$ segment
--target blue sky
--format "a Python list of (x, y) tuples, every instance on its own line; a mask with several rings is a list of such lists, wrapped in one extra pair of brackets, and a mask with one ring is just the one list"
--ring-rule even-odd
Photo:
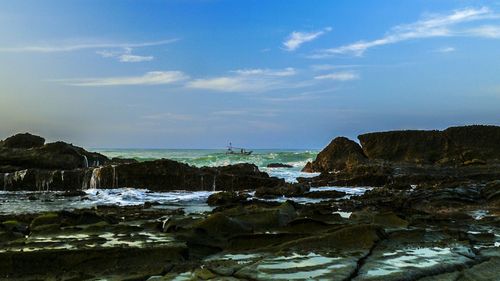
[(335, 136), (344, 135), (353, 138), (363, 132), (398, 129), (441, 129), (453, 125), (476, 124), (500, 124), (500, 1), (414, 0), (400, 1), (238, 1), (204, 0), (98, 1), (4, 0), (0, 5), (0, 139), (22, 130), (38, 133), (52, 140), (64, 139), (87, 147), (221, 148), (230, 141), (239, 146), (258, 148), (321, 148)]

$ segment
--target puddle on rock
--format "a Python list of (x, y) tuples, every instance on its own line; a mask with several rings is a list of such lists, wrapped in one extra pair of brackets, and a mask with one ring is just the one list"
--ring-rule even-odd
[(268, 254), (264, 255), (258, 254), (249, 254), (227, 255), (209, 258), (210, 261), (232, 261), (229, 263), (225, 263), (224, 267), (232, 267), (236, 271), (233, 275), (239, 278), (254, 280), (342, 280), (350, 275), (355, 270), (357, 257), (332, 257), (315, 253), (301, 254), (293, 253), (289, 255), (275, 256)]
[(468, 256), (474, 256), (470, 249), (463, 246), (455, 247), (436, 247), (410, 248), (383, 253), (372, 257), (364, 266), (359, 273), (362, 280), (386, 280), (393, 280), (395, 276), (409, 275), (417, 272), (427, 270), (431, 270), (444, 264), (450, 266), (464, 264), (471, 260)]

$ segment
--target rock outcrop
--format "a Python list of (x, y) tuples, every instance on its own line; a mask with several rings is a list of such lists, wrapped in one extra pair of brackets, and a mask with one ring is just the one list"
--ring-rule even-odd
[(475, 159), (483, 160), (484, 162), (500, 160), (500, 127), (496, 126), (476, 126), (451, 127), (443, 131), (399, 131), (372, 133), (365, 134), (358, 136), (363, 150), (369, 159), (380, 159), (395, 162), (404, 162), (430, 164), (459, 165)]
[(26, 148), (24, 149), (39, 147), (43, 146), (45, 143), (45, 139), (39, 136), (33, 135), (29, 133), (21, 133), (10, 137), (1, 142), (0, 143), (3, 147), (16, 148)]
[(209, 167), (199, 168), (171, 160), (163, 159), (154, 161), (138, 162), (132, 159), (109, 159), (104, 155), (87, 151), (83, 148), (62, 142), (44, 144), (45, 140), (40, 137), (27, 134), (20, 134), (9, 138), (0, 143), (0, 189), (14, 191), (18, 190), (41, 191), (55, 190), (60, 191), (71, 191), (92, 188), (111, 188), (126, 187), (145, 188), (158, 191), (179, 190), (225, 190), (230, 191), (248, 189), (253, 189), (257, 187), (271, 187), (284, 185), (284, 181), (280, 179), (271, 177), (266, 173), (259, 171), (257, 166), (250, 164), (239, 164), (220, 167)]
[(323, 172), (341, 170), (366, 162), (367, 158), (359, 144), (344, 137), (337, 137), (324, 149), (319, 153), (315, 161), (307, 164), (304, 170), (306, 172)]
[(124, 187), (145, 188), (157, 191), (183, 190), (198, 191), (204, 190), (206, 191), (254, 189), (256, 187), (272, 187), (284, 185), (284, 180), (272, 177), (266, 173), (260, 172), (256, 166), (251, 164), (241, 164), (218, 167), (210, 167), (198, 168), (171, 160), (164, 159), (160, 160), (134, 163), (68, 170), (53, 170), (27, 169), (3, 174), (3, 190), (58, 191), (64, 191), (94, 188), (113, 188)]
[(293, 166), (288, 164), (278, 163), (271, 163), (267, 165), (267, 168), (293, 168)]
[(27, 133), (25, 134), (18, 134), (8, 138), (0, 143), (0, 172), (13, 172), (26, 169), (68, 170), (103, 165), (108, 163), (109, 159), (104, 155), (97, 153), (89, 152), (82, 148), (63, 142), (57, 142), (45, 144), (45, 140), (41, 137), (35, 136)]
[(415, 130), (369, 133), (358, 136), (361, 145), (342, 137), (336, 138), (322, 151), (318, 155), (315, 161), (308, 163), (302, 170), (308, 172), (322, 172), (320, 176), (310, 180), (302, 179), (301, 182), (311, 182), (315, 185), (369, 185), (378, 186), (394, 182), (406, 183), (410, 184), (429, 181), (460, 180), (472, 179), (477, 180), (491, 180), (500, 179), (500, 126), (483, 126), (475, 125), (449, 128), (443, 131), (421, 131)]

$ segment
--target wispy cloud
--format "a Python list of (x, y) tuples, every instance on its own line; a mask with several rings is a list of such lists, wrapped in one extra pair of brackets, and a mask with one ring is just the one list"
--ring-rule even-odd
[(85, 87), (115, 86), (145, 85), (161, 85), (170, 84), (190, 78), (181, 71), (152, 71), (140, 76), (109, 77), (105, 78), (96, 78), (74, 79), (54, 80), (52, 81), (61, 82), (67, 85)]
[(328, 64), (320, 64), (316, 65), (311, 65), (310, 68), (314, 71), (324, 71), (337, 69), (354, 68), (362, 67), (365, 65), (353, 64), (338, 65)]
[(256, 75), (277, 76), (282, 76), (282, 77), (295, 75), (297, 72), (294, 68), (288, 67), (289, 68), (275, 70), (271, 69), (242, 69), (233, 71), (233, 72), (238, 74), (247, 76), (250, 75)]
[(188, 88), (200, 89), (227, 92), (261, 92), (274, 89), (294, 87), (291, 83), (286, 83), (286, 78), (296, 74), (296, 70), (292, 68), (286, 68), (277, 70), (267, 69), (246, 69), (231, 71), (231, 75), (209, 78), (192, 80), (186, 84)]
[(118, 59), (119, 59), (120, 62), (144, 62), (153, 60), (155, 58), (152, 56), (144, 56), (128, 54), (122, 54), (124, 55), (120, 55)]
[(478, 37), (491, 38), (495, 39), (500, 38), (500, 25), (484, 25), (479, 27), (471, 28), (469, 29), (464, 32), (464, 35), (469, 36), (474, 36)]
[(322, 30), (318, 31), (310, 32), (303, 32), (295, 31), (291, 33), (283, 43), (285, 50), (289, 51), (293, 51), (297, 49), (303, 44), (314, 40), (328, 32), (332, 30), (332, 28), (331, 27), (327, 27)]
[(179, 40), (180, 39), (166, 39), (168, 40), (153, 41), (147, 42), (125, 43), (97, 42), (89, 43), (85, 43), (80, 42), (76, 43), (61, 43), (29, 45), (22, 46), (6, 47), (0, 47), (0, 52), (24, 52), (43, 53), (66, 52), (77, 51), (89, 49), (116, 49), (137, 48), (155, 46), (170, 44)]
[(439, 48), (435, 50), (435, 52), (442, 53), (450, 53), (456, 51), (456, 48), (452, 47), (441, 47), (443, 48)]
[(116, 58), (118, 61), (131, 63), (140, 62), (152, 61), (154, 58), (153, 56), (146, 56), (136, 55), (132, 53), (133, 49), (131, 48), (124, 48), (123, 50), (115, 51), (103, 50), (105, 51), (97, 51), (96, 53), (100, 55), (104, 58)]
[(162, 113), (157, 113), (153, 114), (145, 115), (141, 117), (142, 119), (151, 120), (164, 120), (183, 121), (189, 121), (194, 119), (194, 115), (185, 114), (181, 114), (169, 112), (160, 112)]
[(499, 37), (499, 28), (495, 26), (489, 26), (480, 28), (458, 29), (457, 25), (464, 23), (499, 18), (493, 11), (486, 7), (477, 9), (469, 8), (454, 11), (448, 14), (441, 14), (429, 15), (418, 21), (410, 24), (400, 25), (393, 28), (382, 37), (371, 41), (360, 41), (350, 44), (328, 49), (319, 50), (309, 57), (314, 58), (321, 58), (339, 55), (348, 55), (361, 56), (370, 48), (396, 43), (408, 40), (425, 38), (440, 37), (463, 36), (488, 37), (495, 38)]
[(357, 73), (353, 71), (341, 71), (343, 72), (339, 72), (331, 73), (314, 77), (315, 79), (320, 80), (326, 80), (345, 81), (356, 80), (360, 78), (358, 73)]

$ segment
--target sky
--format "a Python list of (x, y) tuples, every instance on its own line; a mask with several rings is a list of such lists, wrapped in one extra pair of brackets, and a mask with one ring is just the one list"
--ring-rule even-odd
[(500, 1), (430, 0), (257, 1), (207, 0), (23, 0), (2, 0), (0, 7), (0, 138), (26, 131), (41, 135), (50, 140), (63, 140), (90, 148), (221, 148), (228, 144), (252, 148), (321, 148), (337, 135), (355, 138), (358, 134), (375, 131), (403, 129), (443, 129), (450, 126), (472, 124), (500, 124)]

